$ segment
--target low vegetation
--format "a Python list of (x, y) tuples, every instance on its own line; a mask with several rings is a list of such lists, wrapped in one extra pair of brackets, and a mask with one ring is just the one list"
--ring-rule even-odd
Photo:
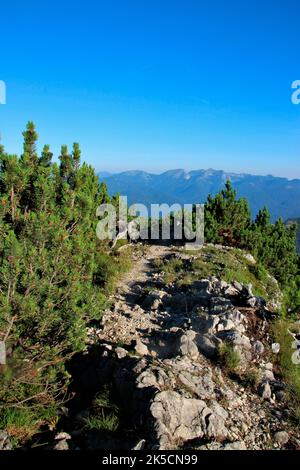
[(253, 368), (246, 371), (245, 371), (241, 377), (241, 380), (244, 386), (249, 388), (256, 392), (260, 381), (260, 376), (257, 370), (258, 369)]
[[(272, 282), (267, 274), (267, 270), (276, 278), (283, 293), (283, 305), (280, 319), (273, 325), (274, 337), (281, 346), (278, 364), (278, 368), (288, 385), (288, 391), (295, 418), (298, 424), (300, 423), (300, 374), (299, 365), (292, 362), (292, 354), (296, 352), (292, 350), (293, 339), (288, 331), (295, 327), (294, 320), (299, 319), (300, 309), (300, 258), (297, 252), (297, 238), (299, 244), (299, 230), (297, 234), (297, 224), (292, 221), (286, 225), (282, 219), (277, 220), (275, 224), (270, 223), (270, 216), (266, 207), (259, 212), (255, 220), (251, 220), (248, 202), (244, 199), (237, 199), (237, 195), (228, 181), (224, 190), (214, 197), (209, 197), (205, 207), (205, 230), (206, 242), (219, 243), (244, 249), (251, 252), (257, 261), (256, 265), (248, 268), (258, 281), (253, 283), (257, 294), (264, 296), (259, 284), (264, 282), (270, 301), (275, 293), (272, 286)], [(237, 280), (243, 281), (244, 274), (238, 268), (235, 272), (229, 273), (227, 264), (223, 270), (225, 279), (230, 280), (231, 274), (235, 275)]]
[(219, 351), (219, 361), (222, 366), (229, 374), (237, 371), (239, 367), (241, 359), (239, 354), (234, 348), (232, 344), (227, 344), (225, 343), (220, 346)]
[(85, 420), (85, 426), (87, 429), (100, 431), (103, 432), (115, 432), (118, 430), (120, 422), (118, 414), (119, 411), (117, 406), (113, 404), (111, 399), (110, 394), (108, 389), (104, 389), (101, 393), (97, 394), (93, 402), (91, 410), (89, 416)]
[(0, 385), (0, 428), (9, 429), (10, 435), (20, 443), (24, 442), (40, 428), (50, 428), (62, 404), (69, 400), (67, 390), (71, 378), (66, 370), (65, 365), (72, 355), (85, 347), (86, 326), (92, 321), (100, 319), (107, 302), (108, 294), (112, 292), (115, 281), (123, 271), (129, 268), (129, 257), (110, 250), (107, 244), (98, 240), (96, 236), (96, 208), (103, 202), (109, 201), (105, 185), (99, 183), (98, 177), (90, 166), (80, 163), (80, 147), (75, 143), (70, 154), (66, 146), (62, 146), (58, 164), (52, 162), (52, 154), (48, 145), (44, 147), (41, 155), (37, 154), (36, 146), (37, 136), (33, 123), (29, 123), (24, 134), (24, 150), (21, 157), (7, 154), (0, 146), (0, 340), (5, 343), (7, 354), (7, 364), (1, 366)]
[[(96, 238), (96, 209), (103, 201), (118, 205), (118, 197), (110, 198), (105, 185), (100, 182), (93, 168), (81, 162), (81, 153), (78, 143), (74, 144), (71, 152), (63, 144), (58, 163), (52, 162), (53, 154), (47, 144), (39, 155), (36, 146), (37, 134), (33, 123), (28, 123), (24, 135), (24, 150), (20, 157), (8, 154), (0, 145), (0, 342), (6, 346), (7, 362), (0, 366), (0, 429), (6, 429), (16, 446), (24, 445), (36, 432), (55, 428), (61, 408), (71, 398), (68, 393), (71, 378), (65, 364), (76, 353), (86, 347), (86, 326), (99, 320), (121, 274), (130, 268), (130, 250), (111, 250), (107, 243)], [(246, 285), (252, 284), (254, 294), (272, 300), (278, 297), (281, 288), (283, 292), (284, 306), (282, 318), (274, 327), (274, 337), (282, 346), (278, 366), (289, 386), (290, 398), (294, 405), (296, 419), (300, 420), (300, 369), (291, 362), (291, 337), (288, 332), (300, 310), (300, 264), (296, 249), (296, 228), (294, 224), (285, 225), (281, 219), (272, 225), (267, 208), (262, 209), (253, 222), (247, 200), (238, 198), (229, 181), (224, 190), (214, 197), (209, 196), (205, 208), (205, 241), (210, 243), (188, 260), (174, 256), (166, 260), (158, 260), (157, 265), (163, 272), (167, 283), (175, 283), (192, 291), (192, 281), (214, 275), (228, 282), (238, 281)], [(115, 432), (119, 425), (119, 412), (111, 403), (110, 396), (97, 396), (84, 426), (104, 432)], [(239, 364), (239, 356), (228, 344), (220, 349), (219, 359), (228, 371), (237, 371)], [(244, 250), (253, 254), (257, 263), (246, 258)], [(247, 379), (250, 385), (257, 380), (249, 375)], [(227, 245), (227, 249), (212, 244)]]
[(223, 248), (215, 246), (205, 246), (200, 250), (195, 252), (192, 260), (186, 260), (174, 257), (164, 260), (157, 260), (156, 265), (164, 274), (164, 279), (166, 283), (176, 282), (179, 286), (185, 286), (188, 290), (193, 281), (213, 276), (220, 278), (229, 283), (237, 281), (246, 285), (252, 284), (254, 294), (262, 297), (267, 300), (271, 300), (280, 295), (278, 284), (274, 278), (268, 274), (267, 270), (263, 266), (256, 264), (246, 258), (244, 253), (241, 249), (227, 248)]
[(297, 226), (297, 250), (299, 254), (300, 252), (300, 218), (296, 218), (298, 219), (288, 219), (286, 224), (290, 226), (296, 224)]
[(267, 269), (278, 281), (285, 294), (285, 307), (288, 314), (300, 313), (300, 265), (296, 247), (297, 224), (286, 225), (282, 219), (278, 219), (274, 225), (270, 221), (270, 215), (266, 207), (259, 211), (254, 221), (251, 218), (250, 208), (246, 199), (242, 198), (238, 199), (236, 191), (232, 187), (228, 180), (224, 189), (214, 197), (209, 196), (205, 208), (205, 241), (245, 249), (253, 255), (259, 264), (260, 274), (263, 274), (263, 269)]
[(273, 326), (273, 333), (275, 341), (280, 344), (280, 352), (278, 358), (277, 365), (284, 380), (287, 385), (287, 390), (289, 401), (294, 413), (294, 420), (300, 427), (300, 381), (299, 358), (298, 359), (298, 363), (292, 360), (293, 355), (295, 355), (297, 350), (295, 340), (291, 334), (292, 333), (300, 333), (300, 327), (299, 323), (294, 323), (285, 319), (278, 319)]

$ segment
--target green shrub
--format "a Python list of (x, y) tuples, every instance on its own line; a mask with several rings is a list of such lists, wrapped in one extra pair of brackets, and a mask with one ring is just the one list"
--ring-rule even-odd
[(258, 280), (263, 282), (267, 282), (268, 278), (268, 274), (266, 268), (260, 264), (257, 264), (249, 267), (250, 270), (255, 276)]
[[(105, 185), (100, 183), (94, 169), (84, 163), (80, 165), (80, 150), (78, 144), (74, 144), (70, 154), (66, 146), (62, 146), (59, 165), (53, 162), (49, 146), (45, 146), (41, 155), (37, 155), (36, 144), (37, 136), (33, 123), (28, 123), (24, 136), (24, 151), (20, 158), (7, 154), (0, 145), (0, 340), (5, 340), (7, 352), (7, 363), (0, 376), (0, 403), (10, 411), (7, 416), (0, 407), (1, 419), (21, 429), (34, 429), (33, 423), (41, 424), (51, 423), (60, 403), (67, 399), (66, 393), (70, 378), (65, 369), (65, 362), (85, 346), (86, 326), (90, 321), (99, 319), (107, 303), (107, 299), (119, 274), (129, 267), (129, 258), (110, 252), (106, 243), (97, 239), (96, 232), (97, 223), (96, 210), (101, 203), (109, 201)], [(22, 418), (27, 419), (28, 423), (23, 423)]]
[(89, 416), (85, 420), (85, 427), (89, 429), (94, 429), (100, 431), (115, 432), (118, 430), (120, 422), (119, 420), (118, 413), (119, 411), (117, 406), (113, 402), (111, 398), (110, 393), (108, 389), (104, 389), (102, 392), (98, 393), (94, 399), (91, 410)]
[(249, 369), (251, 370), (247, 370), (241, 377), (243, 385), (246, 387), (248, 387), (256, 391), (260, 381), (260, 377), (258, 371), (254, 369)]
[(206, 278), (209, 276), (216, 276), (230, 283), (234, 281), (238, 281), (246, 285), (252, 284), (254, 295), (260, 296), (268, 300), (273, 300), (281, 295), (277, 282), (270, 276), (264, 268), (258, 268), (260, 280), (256, 276), (256, 271), (253, 267), (252, 263), (249, 263), (241, 250), (232, 248), (224, 249), (209, 245), (204, 247), (194, 254), (194, 258), (183, 261), (175, 258), (175, 262), (166, 260), (158, 260), (156, 266), (159, 270), (165, 273), (165, 281), (177, 283), (178, 287), (187, 288), (195, 280)]
[(164, 279), (166, 283), (170, 283), (175, 281), (178, 277), (179, 273), (183, 270), (184, 266), (184, 264), (182, 260), (174, 257), (169, 258), (171, 259), (161, 260), (155, 260), (155, 264), (156, 268), (163, 272), (164, 272)]
[(266, 269), (279, 281), (281, 288), (285, 290), (285, 303), (288, 313), (300, 313), (300, 304), (299, 295), (295, 295), (295, 289), (299, 290), (300, 283), (299, 279), (295, 281), (295, 277), (300, 275), (300, 266), (296, 243), (297, 237), (297, 224), (285, 224), (281, 218), (274, 223), (270, 222), (270, 215), (266, 207), (259, 211), (254, 222), (251, 218), (248, 202), (243, 198), (237, 199), (237, 193), (233, 188), (231, 182), (227, 181), (224, 189), (214, 197), (209, 196), (205, 205), (205, 242), (220, 243), (224, 245), (237, 247), (249, 250), (259, 263), (256, 267), (251, 268), (259, 281), (266, 281)]
[(232, 345), (227, 343), (223, 343), (219, 348), (219, 360), (221, 364), (226, 370), (228, 373), (235, 372), (236, 372), (240, 365), (240, 356), (238, 352), (236, 351)]
[(28, 408), (2, 408), (0, 411), (0, 429), (5, 429), (14, 443), (23, 443), (30, 438), (37, 430), (39, 426), (39, 422), (37, 420), (33, 411)]
[(119, 419), (115, 414), (111, 413), (105, 413), (104, 410), (99, 410), (94, 414), (85, 419), (85, 425), (86, 429), (102, 431), (113, 432), (117, 431), (119, 424)]
[(288, 330), (298, 332), (300, 328), (299, 324), (295, 324), (290, 321), (280, 319), (273, 324), (273, 332), (274, 340), (280, 344), (280, 352), (277, 359), (277, 365), (278, 365), (282, 376), (287, 385), (287, 391), (291, 407), (293, 411), (294, 418), (298, 425), (300, 425), (300, 364), (294, 364), (292, 360), (292, 355), (297, 350), (292, 348), (294, 340)]

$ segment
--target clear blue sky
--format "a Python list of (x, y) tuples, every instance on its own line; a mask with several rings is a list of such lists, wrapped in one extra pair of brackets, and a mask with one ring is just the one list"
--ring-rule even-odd
[(85, 160), (102, 170), (142, 169), (156, 171), (174, 168), (211, 168), (240, 172), (300, 177), (300, 107), (291, 104), (291, 83), (300, 78), (300, 0), (160, 0), (58, 1), (13, 0), (0, 3), (1, 23), (0, 78), (7, 84), (7, 105), (0, 105), (0, 129), (3, 143), (9, 152), (21, 153), (21, 132), (28, 120), (35, 120), (42, 144), (49, 143), (57, 154), (62, 143), (80, 142)]

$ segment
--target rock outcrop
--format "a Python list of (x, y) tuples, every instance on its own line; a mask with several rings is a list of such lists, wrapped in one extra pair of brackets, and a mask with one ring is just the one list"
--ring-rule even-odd
[[(294, 447), (299, 444), (299, 435), (287, 432), (289, 411), (285, 399), (284, 385), (276, 375), (269, 358), (275, 357), (281, 346), (273, 343), (268, 332), (274, 313), (263, 299), (254, 295), (251, 286), (236, 282), (228, 283), (221, 279), (214, 277), (193, 280), (188, 288), (165, 283), (162, 274), (153, 268), (152, 261), (157, 257), (178, 257), (188, 262), (192, 255), (160, 247), (143, 261), (147, 277), (139, 265), (139, 275), (114, 298), (112, 307), (104, 313), (101, 326), (89, 330), (90, 344), (87, 348), (86, 356), (90, 361), (79, 379), (82, 389), (88, 385), (95, 392), (107, 383), (112, 388), (121, 408), (125, 410), (131, 427), (139, 427), (139, 439), (127, 445), (132, 448), (155, 449), (175, 449), (179, 448), (231, 450), (282, 448), (294, 442)], [(219, 357), (220, 348), (225, 345), (237, 354), (240, 360), (237, 372), (223, 369)], [(89, 448), (87, 431), (77, 431), (87, 437), (80, 439), (81, 446)], [(255, 378), (249, 388), (245, 383), (250, 372)], [(71, 445), (69, 440), (63, 439), (57, 443), (63, 448)], [(92, 447), (97, 448), (103, 444), (98, 440)], [(118, 445), (111, 442), (105, 447)]]

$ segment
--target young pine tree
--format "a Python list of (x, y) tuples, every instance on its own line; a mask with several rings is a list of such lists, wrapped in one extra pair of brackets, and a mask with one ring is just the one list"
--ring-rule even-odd
[[(5, 153), (2, 146), (0, 150), (0, 341), (4, 341), (8, 352), (5, 373), (0, 376), (0, 402), (6, 406), (0, 408), (0, 426), (8, 420), (12, 409), (33, 416), (33, 425), (45, 424), (42, 417), (51, 412), (57, 414), (56, 407), (61, 397), (65, 398), (68, 379), (64, 366), (67, 359), (85, 346), (86, 325), (93, 319), (100, 317), (106, 302), (104, 289), (108, 271), (112, 269), (115, 260), (110, 255), (103, 252), (108, 249), (96, 238), (96, 208), (108, 197), (105, 186), (100, 184), (93, 168), (85, 164), (80, 165), (80, 150), (77, 144), (73, 147), (73, 154), (69, 155), (66, 145), (62, 147), (60, 166), (51, 162), (52, 156), (49, 146), (45, 146), (39, 159), (36, 153), (36, 133), (33, 123), (29, 123), (24, 134), (24, 153), (20, 158)], [(105, 283), (101, 287), (97, 281), (100, 271)]]
[(218, 194), (215, 197), (209, 196), (205, 205), (205, 238), (207, 242), (219, 243), (227, 245), (236, 245), (243, 246), (245, 232), (246, 232), (251, 224), (251, 217), (248, 202), (243, 198), (237, 200), (237, 195), (236, 190), (234, 190), (229, 179), (226, 183), (225, 188)]

